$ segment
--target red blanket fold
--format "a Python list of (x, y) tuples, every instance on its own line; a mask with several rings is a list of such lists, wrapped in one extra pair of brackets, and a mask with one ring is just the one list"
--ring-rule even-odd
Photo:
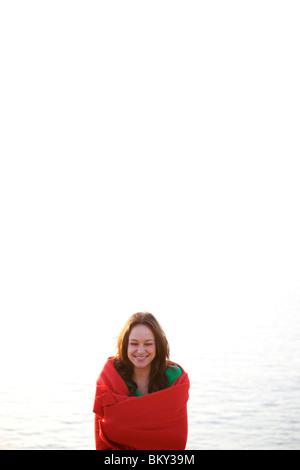
[(129, 397), (128, 387), (115, 368), (113, 358), (109, 358), (104, 367), (97, 381), (96, 395), (94, 404), (95, 422), (95, 438), (97, 450), (130, 450), (184, 450), (186, 445), (188, 428), (187, 423), (187, 404), (189, 389), (189, 379), (187, 373), (181, 368), (183, 373), (169, 388), (139, 397)]

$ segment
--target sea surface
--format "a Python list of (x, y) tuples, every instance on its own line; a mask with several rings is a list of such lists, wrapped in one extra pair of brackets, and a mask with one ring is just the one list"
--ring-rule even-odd
[[(188, 407), (189, 419), (189, 433), (187, 449), (300, 449), (300, 322), (299, 297), (295, 297), (277, 312), (248, 323), (246, 328), (237, 330), (238, 340), (228, 342), (224, 341), (219, 348), (210, 347), (206, 353), (187, 355), (184, 367), (189, 374), (191, 383), (190, 396)], [(0, 397), (0, 449), (94, 449), (93, 420), (93, 401), (98, 370), (91, 368), (86, 374), (81, 364), (81, 374), (52, 372), (50, 377), (47, 373), (35, 382), (26, 380), (26, 374), (2, 374)]]

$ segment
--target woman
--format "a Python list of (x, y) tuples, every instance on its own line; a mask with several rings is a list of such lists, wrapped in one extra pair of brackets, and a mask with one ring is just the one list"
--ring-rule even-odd
[(136, 313), (129, 318), (119, 337), (117, 347), (117, 355), (108, 359), (97, 381), (96, 395), (94, 405), (96, 450), (117, 450), (127, 449), (142, 450), (146, 449), (153, 450), (185, 450), (187, 438), (187, 405), (189, 386), (189, 379), (187, 374), (179, 365), (169, 361), (169, 347), (167, 339), (161, 327), (155, 317), (149, 313)]

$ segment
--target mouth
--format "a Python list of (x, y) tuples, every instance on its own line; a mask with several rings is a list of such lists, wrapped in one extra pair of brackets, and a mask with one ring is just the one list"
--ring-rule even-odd
[(149, 355), (141, 356), (139, 356), (135, 355), (134, 358), (139, 361), (142, 361), (149, 357)]

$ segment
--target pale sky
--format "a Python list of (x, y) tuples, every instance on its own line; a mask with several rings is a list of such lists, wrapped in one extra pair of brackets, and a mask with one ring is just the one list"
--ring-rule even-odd
[(271, 314), (274, 305), (299, 288), (300, 234), (299, 211), (300, 192), (299, 185), (299, 8), (296, 2), (147, 2), (86, 2), (51, 1), (2, 2), (0, 7), (1, 79), (1, 164), (0, 175), (1, 217), (1, 357), (7, 364), (12, 357), (17, 365), (30, 362), (96, 354), (96, 343), (101, 355), (109, 355), (112, 340), (132, 313), (145, 309), (156, 315), (169, 334), (176, 353), (188, 349), (198, 337), (210, 343), (207, 333), (225, 331), (227, 336), (252, 319)]

